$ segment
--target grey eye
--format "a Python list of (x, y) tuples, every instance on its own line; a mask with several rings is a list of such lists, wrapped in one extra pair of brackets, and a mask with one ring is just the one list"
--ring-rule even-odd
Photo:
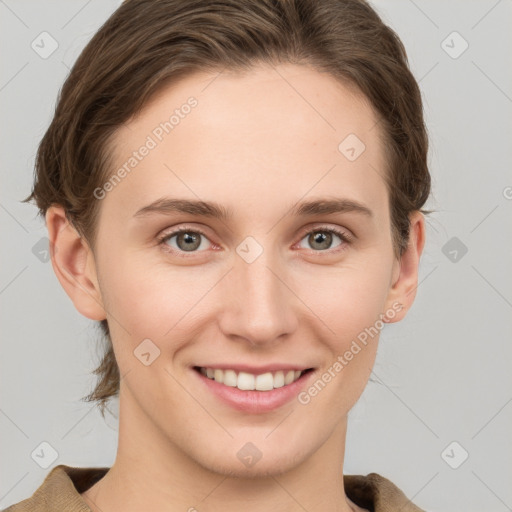
[(317, 229), (307, 234), (302, 240), (306, 240), (309, 247), (305, 247), (301, 245), (302, 248), (310, 248), (314, 249), (318, 251), (324, 251), (332, 248), (333, 242), (336, 237), (342, 242), (343, 242), (342, 236), (337, 234), (334, 230), (321, 229)]
[(163, 240), (166, 244), (171, 246), (174, 249), (178, 251), (191, 252), (195, 251), (200, 248), (204, 248), (203, 238), (207, 240), (206, 236), (199, 232), (194, 231), (190, 230), (183, 230), (178, 232), (170, 234)]

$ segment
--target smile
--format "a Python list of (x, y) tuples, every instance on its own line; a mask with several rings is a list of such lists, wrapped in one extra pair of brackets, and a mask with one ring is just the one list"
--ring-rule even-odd
[(226, 386), (233, 387), (243, 390), (269, 391), (289, 385), (296, 381), (304, 374), (312, 370), (310, 369), (301, 371), (295, 370), (268, 372), (257, 375), (242, 371), (238, 372), (232, 369), (221, 369), (198, 367), (193, 368), (206, 377)]

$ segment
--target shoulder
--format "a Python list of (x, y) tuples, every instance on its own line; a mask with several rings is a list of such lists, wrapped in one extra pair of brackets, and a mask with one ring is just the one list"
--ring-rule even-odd
[(82, 468), (64, 465), (60, 465), (53, 468), (40, 486), (31, 497), (10, 506), (1, 512), (55, 512), (65, 510), (68, 512), (90, 512), (90, 509), (80, 495), (105, 475), (109, 468), (104, 467)]
[(377, 473), (370, 473), (367, 475), (343, 475), (346, 495), (355, 503), (359, 506), (378, 512), (391, 512), (397, 510), (404, 512), (425, 512), (415, 505), (393, 482)]

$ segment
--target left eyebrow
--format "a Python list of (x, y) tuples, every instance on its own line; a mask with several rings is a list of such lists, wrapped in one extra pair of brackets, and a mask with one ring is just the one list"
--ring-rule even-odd
[(143, 217), (155, 213), (167, 214), (172, 213), (184, 213), (193, 215), (217, 218), (223, 220), (227, 220), (233, 217), (232, 211), (214, 202), (167, 198), (161, 198), (142, 208), (135, 213), (133, 217)]
[[(153, 214), (158, 214), (183, 213), (192, 215), (216, 218), (226, 221), (234, 217), (233, 211), (215, 202), (195, 200), (168, 198), (161, 198), (138, 210), (134, 215), (135, 218), (144, 217)], [(353, 212), (372, 218), (374, 215), (371, 209), (359, 202), (351, 199), (346, 198), (326, 199), (328, 198), (301, 202), (289, 208), (291, 214), (299, 217), (331, 214)]]

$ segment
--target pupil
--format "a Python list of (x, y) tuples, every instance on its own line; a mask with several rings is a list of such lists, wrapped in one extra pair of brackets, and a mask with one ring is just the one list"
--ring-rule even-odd
[(179, 236), (179, 240), (181, 240), (185, 241), (185, 245), (184, 250), (189, 251), (196, 249), (199, 247), (200, 243), (198, 242), (199, 238), (198, 236), (192, 235), (189, 233), (183, 233)]
[(313, 239), (314, 243), (318, 243), (321, 247), (318, 248), (322, 249), (328, 249), (331, 244), (331, 240), (332, 236), (330, 233), (321, 232), (317, 232), (317, 234), (313, 235)]

